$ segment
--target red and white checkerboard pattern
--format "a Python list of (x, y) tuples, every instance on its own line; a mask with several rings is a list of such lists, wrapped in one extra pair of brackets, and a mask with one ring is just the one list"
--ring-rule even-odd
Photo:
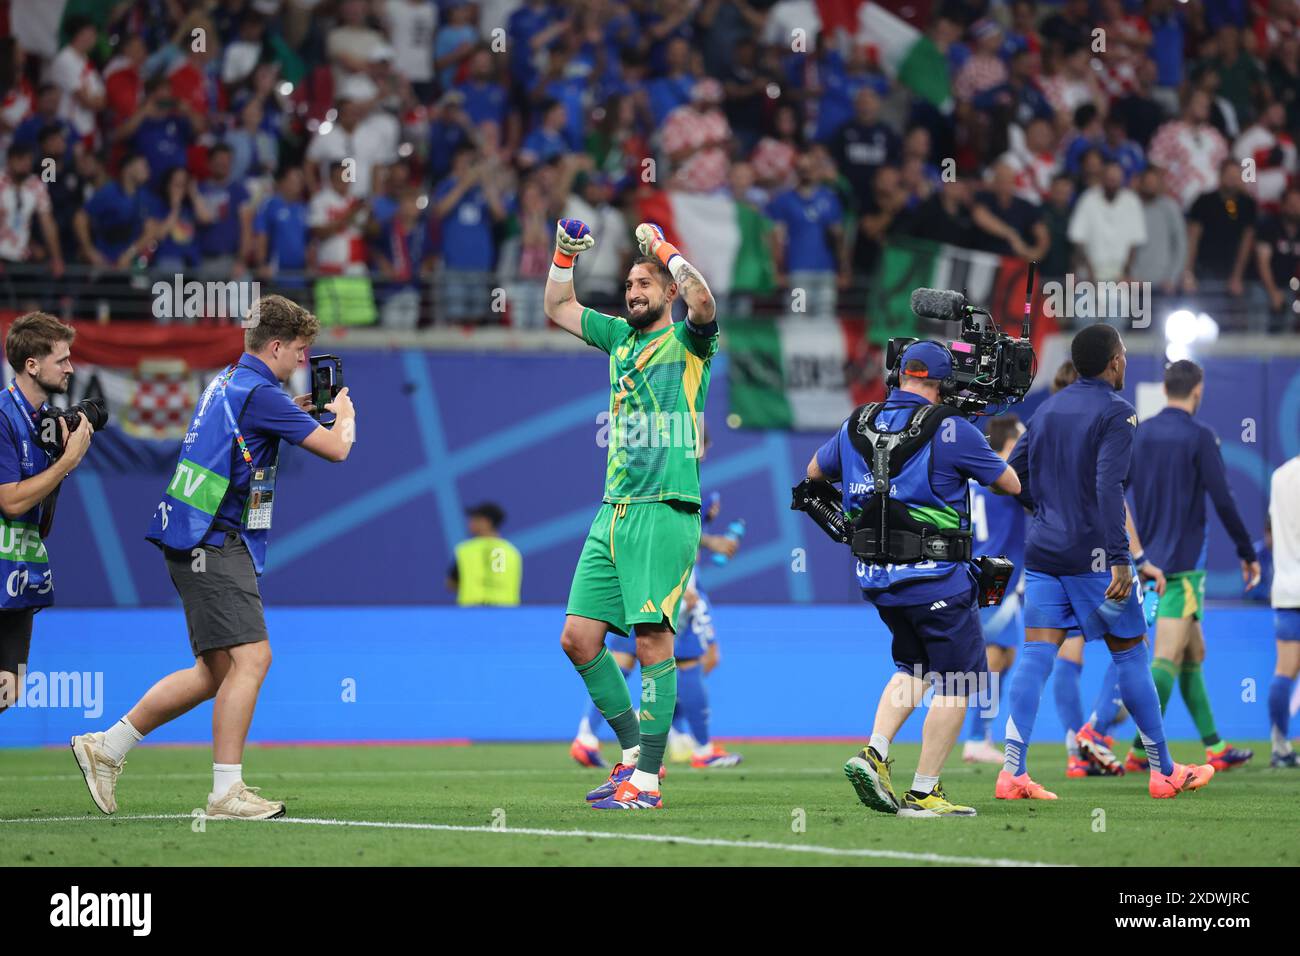
[(136, 386), (131, 400), (128, 418), (130, 431), (140, 436), (164, 439), (183, 437), (193, 412), (197, 398), (197, 387), (185, 361), (178, 359), (143, 360), (136, 369), (135, 378)]

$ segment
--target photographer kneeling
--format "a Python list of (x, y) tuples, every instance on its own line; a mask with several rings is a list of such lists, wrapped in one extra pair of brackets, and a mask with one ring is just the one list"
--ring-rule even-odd
[[(855, 521), (842, 533), (858, 557), (856, 572), (864, 599), (873, 603), (893, 637), (892, 652), (897, 669), (880, 698), (869, 745), (845, 764), (845, 771), (864, 805), (903, 817), (974, 816), (975, 809), (950, 803), (940, 784), (940, 772), (960, 733), (972, 684), (986, 671), (986, 653), (978, 609), (978, 585), (972, 570), (968, 480), (974, 480), (1003, 494), (1018, 494), (1021, 486), (1014, 470), (990, 448), (982, 433), (955, 408), (936, 403), (955, 385), (951, 352), (937, 342), (914, 342), (903, 351), (886, 402), (859, 407), (807, 465), (808, 480), (796, 490), (796, 508), (801, 492)], [(927, 679), (935, 683), (935, 693), (923, 729), (923, 745), (912, 787), (899, 799), (892, 789), (889, 744), (924, 696)], [(842, 481), (839, 493), (824, 482)], [(881, 465), (879, 486), (872, 470)]]
[(309, 414), (317, 409), (310, 394), (290, 398), (280, 385), (288, 382), (320, 329), (316, 316), (290, 300), (272, 294), (254, 302), (245, 336), (245, 353), (206, 387), (182, 444), (179, 461), (146, 537), (163, 550), (170, 576), (183, 604), (195, 665), (164, 677), (109, 731), (73, 737), (72, 747), (94, 802), (106, 815), (116, 811), (115, 786), (126, 753), (148, 733), (213, 697), (213, 785), (205, 814), (210, 817), (265, 819), (284, 815), (284, 803), (264, 799), (242, 781), (242, 753), (260, 688), (272, 660), (258, 581), (266, 555), (280, 442), (285, 439), (331, 462), (346, 460), (354, 442), (354, 410), (346, 388), (339, 388), (323, 407), (337, 416), (332, 428), (325, 428)]
[(43, 538), (52, 515), (52, 495), (82, 460), (91, 442), (93, 428), (82, 411), (74, 411), (76, 426), (70, 430), (65, 415), (52, 415), (46, 404), (51, 395), (66, 393), (73, 370), (70, 358), (75, 330), (47, 313), (33, 312), (15, 319), (5, 340), (5, 354), (16, 376), (0, 400), (0, 713), (17, 703), (29, 654), (34, 614), (54, 601), (52, 572)]

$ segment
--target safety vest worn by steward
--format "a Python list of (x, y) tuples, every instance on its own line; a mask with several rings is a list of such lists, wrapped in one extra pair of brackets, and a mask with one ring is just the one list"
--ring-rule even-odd
[(458, 579), (458, 605), (473, 605), (517, 606), (520, 602), (520, 590), (522, 574), (522, 561), (519, 551), (507, 541), (499, 537), (475, 537), (460, 543), (455, 550)]
[[(240, 422), (251, 394), (257, 387), (274, 387), (261, 375), (246, 366), (237, 365), (230, 367), (211, 381), (203, 393), (182, 445), (175, 472), (154, 515), (146, 538), (161, 547), (188, 552), (201, 544), (211, 530), (219, 509), (229, 490), (234, 466), (238, 456), (244, 453), (231, 420)], [(269, 531), (241, 527), (240, 534), (250, 553), (257, 575), (263, 572)]]
[[(957, 413), (948, 407), (925, 404), (908, 409), (905, 422), (888, 428), (879, 419), (879, 403), (858, 407), (846, 423), (842, 453), (842, 491), (844, 511), (858, 527), (869, 526), (876, 511), (872, 469), (867, 456), (878, 436), (905, 433), (924, 415), (925, 427), (917, 430), (921, 443), (890, 480), (890, 530), (931, 534), (937, 531), (970, 531), (969, 490), (963, 482), (963, 492), (952, 501), (940, 497), (932, 487), (933, 441), (941, 421)], [(860, 587), (865, 591), (878, 592), (913, 582), (948, 577), (961, 562), (922, 558), (906, 563), (857, 561), (856, 571)], [(891, 473), (901, 456), (891, 460)]]
[[(40, 502), (17, 518), (11, 519), (0, 513), (0, 608), (11, 610), (50, 606), (54, 603), (53, 582), (46, 548), (39, 534)], [(44, 471), (50, 464), (49, 456), (40, 444), (35, 425), (28, 411), (28, 405), (12, 383), (0, 397), (0, 413), (9, 420), (19, 443), (21, 480), (26, 480)]]

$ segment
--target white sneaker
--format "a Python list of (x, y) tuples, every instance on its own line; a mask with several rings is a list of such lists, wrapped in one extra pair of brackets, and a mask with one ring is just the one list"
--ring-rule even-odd
[(106, 733), (95, 732), (71, 737), (70, 745), (82, 773), (90, 794), (96, 805), (105, 815), (116, 812), (115, 789), (117, 779), (126, 761), (113, 761), (102, 747)]
[(257, 820), (279, 818), (287, 812), (284, 803), (269, 801), (258, 795), (259, 788), (248, 788), (242, 781), (238, 781), (219, 799), (210, 793), (206, 813), (206, 817), (221, 819), (242, 819)]
[(1005, 758), (1001, 749), (986, 740), (977, 742), (967, 741), (963, 747), (962, 758), (964, 762), (971, 763), (998, 764), (1004, 763)]

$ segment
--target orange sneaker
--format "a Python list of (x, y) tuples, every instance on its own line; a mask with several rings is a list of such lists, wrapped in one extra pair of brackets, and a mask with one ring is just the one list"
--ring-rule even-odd
[(1150, 796), (1157, 799), (1172, 798), (1183, 792), (1196, 790), (1206, 785), (1215, 774), (1215, 768), (1209, 764), (1201, 765), (1188, 765), (1175, 763), (1173, 774), (1166, 775), (1153, 770), (1150, 776), (1149, 789)]
[(1024, 799), (1057, 800), (1057, 795), (1031, 780), (1027, 772), (1015, 777), (1005, 769), (1000, 772), (996, 782), (995, 795), (996, 799)]
[(1136, 772), (1149, 770), (1149, 759), (1144, 755), (1139, 757), (1135, 750), (1130, 749), (1125, 762), (1125, 768), (1127, 772)]
[(591, 808), (601, 810), (661, 809), (664, 805), (661, 795), (658, 791), (652, 792), (641, 791), (632, 783), (630, 777), (621, 783), (612, 795), (604, 799), (588, 804)]

